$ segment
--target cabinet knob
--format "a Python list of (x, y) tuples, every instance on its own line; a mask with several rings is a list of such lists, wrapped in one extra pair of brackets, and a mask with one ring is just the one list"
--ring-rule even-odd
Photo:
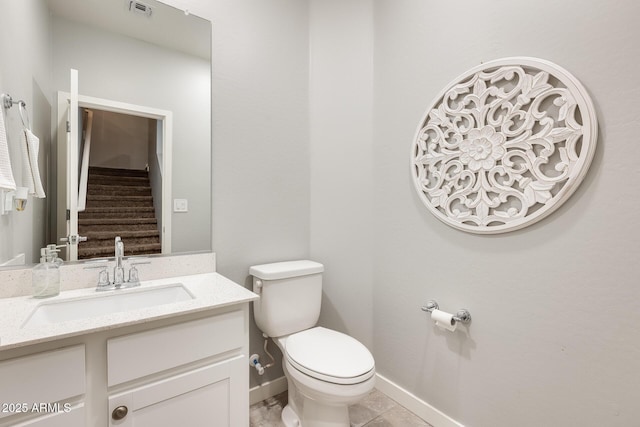
[(118, 420), (122, 420), (128, 413), (128, 408), (125, 406), (119, 406), (113, 410), (112, 415), (112, 419), (118, 421)]

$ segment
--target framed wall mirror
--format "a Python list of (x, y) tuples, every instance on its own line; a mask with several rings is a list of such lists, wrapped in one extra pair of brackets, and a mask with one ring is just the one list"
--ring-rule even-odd
[[(63, 252), (66, 260), (113, 257), (113, 238), (120, 234), (125, 244), (125, 255), (173, 254), (211, 250), (211, 22), (156, 1), (104, 0), (30, 0), (26, 2), (3, 2), (0, 12), (3, 28), (15, 29), (13, 43), (0, 41), (0, 52), (7, 60), (0, 67), (0, 92), (25, 101), (31, 121), (31, 131), (40, 139), (39, 168), (46, 194), (44, 199), (30, 197), (25, 211), (0, 216), (0, 267), (38, 261), (40, 248), (63, 238), (88, 237), (74, 249)], [(16, 185), (20, 186), (27, 171), (19, 166), (21, 153), (19, 144), (23, 128), (15, 108), (3, 109)], [(73, 91), (70, 74), (77, 69), (77, 107), (71, 101)], [(78, 232), (69, 228), (72, 217), (77, 219)]]

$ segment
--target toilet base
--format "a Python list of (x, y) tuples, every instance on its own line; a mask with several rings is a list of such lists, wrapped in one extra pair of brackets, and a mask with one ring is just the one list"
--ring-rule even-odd
[(282, 412), (281, 418), (283, 423), (286, 427), (349, 427), (350, 423), (348, 407), (344, 406), (332, 406), (324, 405), (312, 400), (307, 400), (304, 405), (303, 414), (304, 423), (301, 423), (300, 419), (290, 405), (285, 406)]
[(300, 427), (300, 421), (298, 417), (293, 410), (290, 405), (286, 405), (282, 410), (281, 419), (285, 427)]
[(348, 406), (344, 405), (326, 405), (313, 400), (306, 400), (303, 410), (303, 416), (304, 422), (302, 427), (349, 427), (350, 423), (348, 410)]
[[(348, 406), (358, 401), (369, 393), (373, 388), (375, 381), (375, 376), (365, 382), (346, 387), (342, 386), (335, 391), (344, 391), (343, 395), (339, 393), (329, 395), (321, 392), (319, 387), (309, 387), (309, 382), (318, 384), (317, 380), (309, 378), (294, 370), (285, 360), (283, 365), (288, 385), (288, 403), (283, 410), (281, 418), (286, 427), (350, 427)], [(298, 382), (295, 378), (304, 382)], [(331, 387), (336, 385), (328, 385)]]

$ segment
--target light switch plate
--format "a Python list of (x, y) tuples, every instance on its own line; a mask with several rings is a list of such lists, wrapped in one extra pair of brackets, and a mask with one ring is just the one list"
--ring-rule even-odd
[(174, 199), (174, 212), (188, 212), (188, 200), (186, 199)]

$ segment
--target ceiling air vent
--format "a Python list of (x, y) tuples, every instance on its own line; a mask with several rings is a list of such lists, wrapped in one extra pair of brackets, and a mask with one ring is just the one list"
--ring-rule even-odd
[(143, 3), (136, 1), (130, 1), (129, 4), (129, 9), (132, 13), (133, 12), (145, 15), (145, 16), (150, 17), (152, 13), (152, 11), (151, 7)]

